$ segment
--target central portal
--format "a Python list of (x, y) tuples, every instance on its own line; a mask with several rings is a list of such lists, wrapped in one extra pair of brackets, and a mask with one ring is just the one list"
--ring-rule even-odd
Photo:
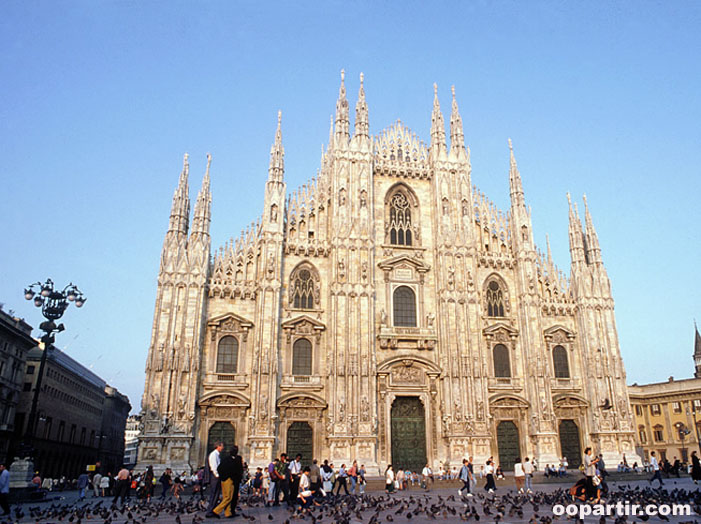
[(313, 431), (311, 427), (307, 422), (298, 421), (292, 423), (289, 427), (287, 433), (287, 447), (286, 452), (290, 461), (294, 460), (297, 454), (302, 455), (301, 462), (304, 466), (308, 465), (311, 466), (313, 458)]
[(392, 404), (391, 413), (391, 450), (393, 470), (402, 469), (420, 473), (427, 463), (426, 446), (426, 427), (424, 406), (418, 397), (397, 397)]

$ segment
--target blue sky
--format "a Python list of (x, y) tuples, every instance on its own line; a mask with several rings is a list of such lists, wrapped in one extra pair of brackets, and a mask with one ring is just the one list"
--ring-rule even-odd
[(701, 67), (701, 5), (697, 2), (282, 2), (33, 2), (5, 1), (0, 19), (0, 152), (0, 206), (4, 231), (0, 262), (0, 301), (36, 326), (41, 314), (21, 298), (24, 285), (50, 276), (58, 283), (76, 282), (90, 298), (82, 310), (70, 309), (63, 318), (68, 330), (58, 336), (59, 346), (127, 394), (138, 410), (153, 312), (159, 257), (172, 197), (185, 151), (190, 154), (192, 199), (199, 188), (208, 152), (212, 152), (213, 248), (220, 245), (259, 215), (278, 109), (282, 109), (288, 190), (314, 176), (337, 96), (340, 69), (345, 68), (350, 102), (354, 107), (360, 71), (364, 72), (372, 134), (400, 119), (428, 143), (434, 81), (445, 113), (450, 113), (450, 85), (455, 85), (473, 165), (473, 182), (502, 209), (508, 208), (508, 138), (512, 137), (539, 247), (549, 234), (556, 264), (569, 273), (566, 191), (579, 201), (586, 192), (614, 292), (620, 341), (630, 384), (692, 376), (693, 317), (701, 317), (700, 243)]

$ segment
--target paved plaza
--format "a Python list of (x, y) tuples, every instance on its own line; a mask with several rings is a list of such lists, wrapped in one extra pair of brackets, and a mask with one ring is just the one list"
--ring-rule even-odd
[[(334, 503), (316, 507), (305, 513), (290, 510), (283, 505), (271, 508), (265, 507), (260, 501), (243, 499), (239, 505), (240, 516), (226, 520), (275, 524), (292, 524), (309, 522), (313, 524), (331, 523), (364, 524), (448, 522), (512, 523), (549, 524), (556, 521), (567, 522), (577, 520), (566, 515), (558, 516), (553, 514), (553, 504), (567, 503), (567, 490), (580, 476), (571, 475), (563, 482), (535, 484), (536, 492), (531, 496), (517, 496), (511, 479), (501, 480), (494, 495), (485, 494), (480, 481), (472, 498), (459, 498), (457, 492), (457, 482), (437, 482), (429, 492), (416, 488), (390, 495), (372, 487), (380, 485), (371, 482), (369, 491), (362, 497), (341, 497)], [(93, 522), (111, 524), (158, 524), (162, 523), (195, 524), (219, 519), (205, 519), (203, 510), (198, 507), (196, 498), (188, 493), (179, 503), (170, 498), (164, 503), (155, 498), (150, 504), (138, 504), (134, 498), (123, 508), (108, 510), (112, 498), (92, 498), (79, 502), (76, 490), (51, 494), (48, 501), (13, 506), (12, 520), (0, 519), (0, 523), (56, 523), (63, 522), (80, 523)], [(668, 503), (690, 503), (695, 510), (691, 516), (675, 517), (629, 517), (625, 520), (610, 517), (588, 516), (583, 521), (600, 523), (607, 522), (619, 524), (648, 521), (653, 522), (667, 521), (676, 523), (699, 522), (701, 496), (696, 485), (688, 478), (665, 480), (664, 491), (650, 490), (647, 480), (613, 481), (609, 483), (611, 497), (607, 502), (624, 501), (661, 504)]]

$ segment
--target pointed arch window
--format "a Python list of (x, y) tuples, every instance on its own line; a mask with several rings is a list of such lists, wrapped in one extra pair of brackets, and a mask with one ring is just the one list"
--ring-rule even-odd
[(296, 340), (293, 346), (292, 365), (292, 374), (296, 376), (310, 376), (312, 373), (312, 345), (310, 341), (304, 338)]
[(290, 278), (290, 305), (296, 309), (314, 309), (319, 307), (319, 281), (318, 274), (309, 263), (304, 263), (294, 270)]
[(498, 378), (510, 378), (511, 376), (510, 359), (508, 349), (505, 345), (501, 344), (494, 345), (493, 352), (494, 376)]
[(393, 325), (399, 327), (416, 327), (416, 297), (414, 292), (409, 286), (401, 286), (396, 288), (393, 294)]
[(489, 317), (505, 317), (504, 294), (499, 283), (495, 280), (491, 280), (487, 285), (486, 294), (487, 312)]
[(402, 245), (411, 246), (413, 241), (412, 234), (412, 222), (410, 204), (406, 196), (402, 192), (398, 192), (390, 199), (389, 220), (389, 229), (390, 243), (394, 245)]
[(226, 336), (221, 338), (218, 345), (217, 358), (217, 363), (216, 372), (225, 374), (236, 373), (238, 360), (239, 346), (238, 340), (232, 336)]
[(553, 361), (554, 373), (556, 378), (570, 378), (570, 373), (567, 354), (566, 350), (563, 346), (559, 345), (553, 348)]

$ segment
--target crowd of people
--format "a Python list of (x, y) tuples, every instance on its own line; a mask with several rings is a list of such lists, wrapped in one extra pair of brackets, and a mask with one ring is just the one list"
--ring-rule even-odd
[[(192, 474), (184, 471), (177, 475), (168, 467), (158, 477), (151, 466), (138, 474), (122, 466), (117, 473), (85, 472), (75, 480), (42, 478), (37, 471), (31, 483), (38, 490), (47, 491), (77, 489), (79, 501), (89, 498), (111, 498), (112, 505), (128, 502), (132, 497), (139, 501), (149, 502), (158, 495), (158, 500), (163, 501), (169, 498), (180, 499), (186, 488), (191, 488), (192, 498), (199, 498), (198, 506), (209, 518), (235, 517), (240, 491), (255, 496), (267, 506), (287, 505), (292, 508), (303, 509), (313, 505), (320, 505), (341, 495), (364, 495), (367, 483), (365, 466), (355, 461), (337, 467), (326, 459), (320, 465), (316, 459), (309, 465), (303, 465), (301, 455), (290, 458), (284, 452), (265, 467), (258, 467), (251, 472), (235, 446), (225, 451), (223, 442), (218, 442), (207, 458), (207, 463)], [(441, 463), (436, 474), (428, 463), (418, 471), (398, 467), (396, 472), (391, 464), (384, 469), (385, 493), (390, 494), (417, 486), (429, 492), (436, 482), (458, 480), (463, 482), (457, 493), (459, 497), (472, 497), (480, 479), (484, 481), (483, 490), (490, 494), (497, 490), (496, 481), (505, 479), (501, 466), (491, 458), (477, 468), (470, 457), (459, 467)], [(608, 492), (606, 468), (602, 454), (594, 455), (588, 446), (580, 470), (583, 475), (568, 492), (574, 500), (598, 502)], [(650, 484), (656, 481), (663, 487), (663, 476), (678, 475), (687, 468), (679, 461), (659, 461), (654, 451), (641, 469), (635, 464), (629, 468), (624, 455), (616, 470), (620, 473), (631, 471), (648, 471)], [(532, 482), (537, 466), (536, 459), (516, 459), (513, 473), (516, 491), (520, 494), (533, 494)], [(0, 508), (5, 516), (9, 511), (7, 500), (10, 472), (0, 463)], [(568, 459), (562, 456), (557, 465), (546, 464), (543, 473), (545, 477), (563, 477), (567, 475)], [(694, 450), (687, 470), (696, 484), (701, 479), (701, 463)]]

